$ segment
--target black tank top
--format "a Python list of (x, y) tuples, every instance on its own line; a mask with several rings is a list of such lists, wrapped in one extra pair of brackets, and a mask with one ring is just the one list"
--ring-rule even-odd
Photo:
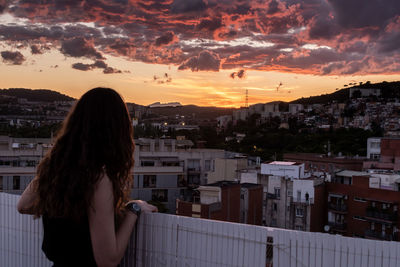
[(44, 237), (43, 240), (42, 248), (47, 258), (54, 263), (54, 267), (75, 266), (97, 266), (94, 257), (91, 243), (88, 219), (84, 219), (81, 223), (74, 222), (73, 220), (66, 218), (50, 218), (43, 214)]

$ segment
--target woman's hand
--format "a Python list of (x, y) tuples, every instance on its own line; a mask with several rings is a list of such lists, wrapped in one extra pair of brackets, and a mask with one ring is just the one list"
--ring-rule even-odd
[(147, 203), (146, 201), (140, 200), (132, 200), (127, 203), (127, 204), (132, 203), (137, 203), (141, 208), (141, 212), (158, 212), (158, 211), (157, 207)]

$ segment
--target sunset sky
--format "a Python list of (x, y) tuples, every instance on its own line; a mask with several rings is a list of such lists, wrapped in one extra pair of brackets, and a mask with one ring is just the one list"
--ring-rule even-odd
[(289, 101), (300, 97), (332, 92), (346, 84), (369, 81), (375, 82), (400, 80), (400, 0), (280, 0), (161, 0), (157, 1), (127, 0), (19, 0), (0, 0), (0, 88), (20, 87), (53, 89), (77, 98), (92, 87), (101, 86), (111, 87), (120, 92), (126, 101), (146, 105), (156, 102), (178, 101), (184, 104), (194, 104), (206, 106), (244, 106), (246, 88), (249, 95), (249, 104), (279, 100)]

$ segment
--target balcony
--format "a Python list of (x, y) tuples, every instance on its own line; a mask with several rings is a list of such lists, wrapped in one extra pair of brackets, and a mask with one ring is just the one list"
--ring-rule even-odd
[[(146, 266), (162, 266), (166, 267), (179, 266), (253, 266), (270, 267), (319, 266), (329, 267), (340, 266), (344, 267), (363, 266), (397, 266), (400, 261), (400, 243), (383, 241), (369, 240), (319, 233), (315, 233), (216, 221), (162, 214), (143, 214), (138, 222), (137, 231), (137, 238), (132, 234), (125, 256), (121, 263), (121, 267)], [(31, 216), (17, 214), (16, 210), (17, 196), (4, 193), (0, 193), (0, 266), (51, 266), (40, 249), (43, 235), (41, 221), (33, 220)]]
[(331, 211), (342, 213), (347, 213), (347, 205), (345, 204), (340, 204), (330, 203), (329, 202), (328, 207)]
[(376, 231), (370, 230), (366, 230), (365, 233), (365, 237), (368, 238), (380, 240), (393, 241), (397, 241), (397, 237), (395, 235), (391, 235), (384, 233)]
[(135, 166), (133, 171), (135, 175), (136, 174), (151, 174), (155, 173), (160, 174), (164, 173), (167, 174), (183, 174), (183, 167), (181, 166)]
[(398, 221), (398, 216), (397, 212), (388, 211), (380, 210), (376, 208), (370, 207), (368, 207), (366, 213), (366, 219), (371, 219), (375, 221), (377, 220), (379, 221), (390, 222), (394, 222)]
[(266, 198), (267, 199), (280, 199), (280, 196), (276, 194), (271, 193), (267, 193)]
[(196, 174), (201, 173), (201, 171), (200, 167), (188, 167), (187, 170), (188, 174)]
[(309, 205), (312, 204), (314, 204), (314, 198), (307, 198), (309, 199), (303, 198), (293, 198), (293, 203), (297, 203)]

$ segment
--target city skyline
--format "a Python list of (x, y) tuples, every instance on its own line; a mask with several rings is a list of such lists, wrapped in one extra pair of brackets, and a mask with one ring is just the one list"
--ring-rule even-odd
[(119, 91), (126, 101), (146, 105), (156, 102), (178, 102), (206, 106), (235, 107), (244, 106), (246, 89), (249, 95), (249, 104), (264, 103), (278, 100), (289, 101), (302, 97), (331, 93), (349, 83), (391, 81), (400, 80), (400, 55), (398, 45), (400, 41), (400, 4), (394, 0), (385, 2), (385, 6), (379, 1), (373, 1), (368, 5), (363, 5), (362, 1), (354, 1), (350, 4), (336, 0), (322, 1), (252, 1), (176, 0), (154, 1), (133, 1), (86, 1), (82, 2), (66, 1), (61, 2), (45, 1), (0, 1), (0, 71), (2, 75), (1, 88), (19, 87), (51, 89), (78, 98), (88, 89), (98, 86), (112, 87)]

